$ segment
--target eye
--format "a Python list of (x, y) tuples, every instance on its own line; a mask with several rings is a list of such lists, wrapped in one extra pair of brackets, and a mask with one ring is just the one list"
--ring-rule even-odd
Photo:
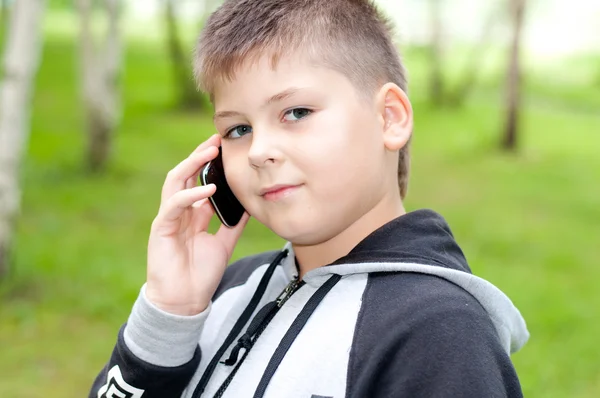
[(304, 118), (313, 112), (312, 111), (312, 110), (305, 108), (297, 108), (289, 110), (285, 113), (283, 118), (284, 120), (293, 122)]
[(252, 127), (248, 125), (241, 125), (233, 128), (227, 131), (224, 138), (233, 138), (231, 139), (239, 138), (243, 136), (252, 132)]

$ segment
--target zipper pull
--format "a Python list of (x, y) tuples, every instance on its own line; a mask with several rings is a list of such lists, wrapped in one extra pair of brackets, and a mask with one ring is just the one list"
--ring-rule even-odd
[(220, 362), (228, 366), (232, 366), (236, 364), (240, 350), (243, 348), (247, 351), (249, 351), (253, 345), (257, 334), (262, 326), (268, 324), (279, 308), (277, 306), (277, 302), (271, 301), (261, 308), (252, 321), (246, 331), (238, 340), (238, 341), (232, 350), (228, 359)]
[(299, 287), (300, 283), (298, 280), (298, 276), (294, 276), (294, 277), (278, 297), (276, 300), (277, 305), (280, 309), (283, 305)]

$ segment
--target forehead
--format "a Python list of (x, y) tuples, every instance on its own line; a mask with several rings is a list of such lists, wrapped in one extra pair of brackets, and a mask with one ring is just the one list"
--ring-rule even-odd
[(233, 104), (250, 99), (263, 102), (278, 94), (287, 95), (294, 91), (300, 92), (304, 89), (309, 89), (314, 92), (346, 92), (352, 86), (349, 80), (341, 73), (318, 63), (305, 56), (296, 55), (283, 57), (273, 64), (271, 57), (263, 57), (256, 60), (243, 63), (238, 66), (229, 78), (222, 78), (215, 82), (212, 98), (217, 109), (222, 104)]

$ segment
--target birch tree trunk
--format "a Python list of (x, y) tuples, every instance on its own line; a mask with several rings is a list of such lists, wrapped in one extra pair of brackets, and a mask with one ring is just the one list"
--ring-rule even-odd
[(108, 21), (107, 30), (101, 47), (96, 45), (92, 31), (93, 0), (77, 0), (80, 16), (80, 52), (81, 86), (86, 116), (87, 136), (87, 154), (86, 159), (88, 168), (94, 172), (102, 171), (106, 167), (112, 151), (114, 132), (119, 122), (121, 109), (119, 87), (119, 82), (121, 59), (121, 44), (119, 26), (119, 17), (120, 5), (118, 0), (101, 0)]
[(520, 93), (521, 89), (521, 77), (520, 50), (522, 38), (522, 32), (526, 0), (509, 0), (511, 21), (512, 21), (512, 39), (509, 56), (507, 79), (506, 80), (506, 108), (507, 112), (502, 144), (503, 149), (513, 151), (517, 149), (519, 112), (521, 103)]
[(179, 101), (179, 107), (190, 109), (197, 109), (202, 106), (202, 99), (194, 83), (190, 59), (186, 57), (179, 37), (176, 17), (175, 0), (165, 0), (165, 15), (167, 31), (167, 43), (172, 65), (175, 84), (178, 91)]
[(9, 19), (3, 65), (4, 70), (3, 79), (0, 85), (0, 279), (9, 273), (9, 250), (11, 246), (14, 230), (14, 223), (20, 207), (19, 167), (29, 138), (31, 100), (35, 77), (38, 69), (42, 43), (41, 23), (45, 7), (45, 0), (18, 0), (12, 6)]

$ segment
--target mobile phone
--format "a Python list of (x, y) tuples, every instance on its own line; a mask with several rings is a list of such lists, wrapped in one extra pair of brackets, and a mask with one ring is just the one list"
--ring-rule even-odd
[(226, 180), (222, 159), (222, 150), (219, 146), (219, 152), (217, 157), (205, 165), (199, 174), (199, 178), (202, 185), (212, 184), (216, 184), (216, 191), (209, 199), (220, 221), (227, 227), (231, 228), (238, 224), (244, 214), (245, 209), (232, 192)]

